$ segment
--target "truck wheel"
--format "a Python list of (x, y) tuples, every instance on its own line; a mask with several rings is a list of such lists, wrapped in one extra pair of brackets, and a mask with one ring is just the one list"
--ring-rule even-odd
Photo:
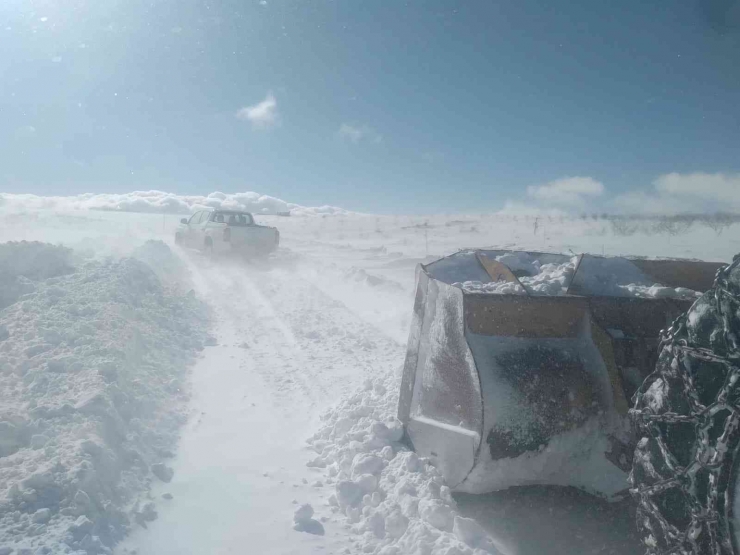
[(184, 241), (182, 233), (176, 233), (175, 238), (175, 244), (178, 245), (182, 245)]
[(214, 251), (214, 247), (212, 239), (210, 237), (206, 237), (205, 241), (204, 242), (204, 251), (207, 256), (213, 256)]
[(635, 406), (631, 413), (639, 433), (630, 479), (633, 493), (638, 502), (637, 522), (644, 535), (648, 554), (735, 555), (740, 554), (740, 398), (740, 260), (737, 255), (733, 264), (719, 271), (713, 287), (705, 294), (663, 334), (660, 356), (655, 370), (644, 382), (635, 395)]

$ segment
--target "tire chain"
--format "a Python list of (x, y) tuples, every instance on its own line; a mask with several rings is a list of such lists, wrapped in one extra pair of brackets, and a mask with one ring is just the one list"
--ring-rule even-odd
[[(729, 454), (729, 440), (734, 437), (740, 423), (740, 406), (728, 401), (740, 383), (740, 348), (737, 330), (731, 329), (732, 307), (740, 305), (740, 300), (728, 282), (729, 273), (740, 264), (740, 258), (736, 257), (732, 264), (718, 270), (713, 287), (709, 294), (714, 296), (717, 312), (724, 328), (723, 333), (727, 357), (720, 356), (710, 350), (689, 345), (687, 339), (687, 314), (678, 317), (669, 329), (661, 332), (660, 350), (668, 355), (667, 363), (662, 356), (657, 365), (656, 373), (662, 377), (677, 380), (682, 384), (684, 396), (690, 408), (688, 415), (671, 412), (656, 414), (642, 402), (650, 379), (646, 380), (635, 395), (635, 408), (629, 411), (643, 436), (651, 436), (656, 442), (665, 465), (674, 476), (649, 485), (635, 485), (633, 480), (631, 492), (638, 501), (638, 523), (656, 537), (663, 537), (667, 546), (648, 545), (647, 555), (726, 555), (734, 553), (730, 537), (720, 531), (719, 475)], [(690, 369), (689, 357), (702, 361), (723, 364), (727, 369), (726, 378), (713, 403), (707, 406), (700, 402)], [(698, 447), (691, 462), (686, 466), (682, 466), (666, 445), (658, 427), (659, 423), (668, 424), (690, 423), (695, 426)], [(679, 529), (664, 517), (653, 497), (670, 489), (680, 489), (688, 502), (691, 519), (686, 529)], [(713, 445), (710, 439), (710, 430), (717, 422), (713, 419), (720, 411), (727, 411), (722, 432)], [(709, 473), (706, 501), (701, 500), (697, 491), (697, 476), (702, 470)], [(659, 536), (653, 528), (656, 524), (660, 527)], [(706, 544), (711, 545), (711, 552), (706, 551)]]

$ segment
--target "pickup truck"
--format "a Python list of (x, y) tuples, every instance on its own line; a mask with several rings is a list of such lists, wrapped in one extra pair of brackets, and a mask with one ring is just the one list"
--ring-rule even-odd
[(251, 213), (242, 211), (220, 210), (204, 210), (195, 213), (189, 218), (185, 218), (181, 220), (175, 235), (175, 242), (180, 245), (199, 249), (209, 254), (223, 252), (236, 252), (249, 255), (264, 256), (277, 249), (280, 237), (277, 229), (273, 227), (257, 225)]

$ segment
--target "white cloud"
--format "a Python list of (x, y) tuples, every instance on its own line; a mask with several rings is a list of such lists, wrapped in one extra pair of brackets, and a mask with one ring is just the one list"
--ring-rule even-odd
[(267, 129), (275, 126), (278, 122), (277, 102), (272, 93), (268, 93), (265, 99), (257, 104), (240, 108), (236, 113), (236, 117), (242, 120), (249, 121), (254, 129)]
[(649, 213), (661, 213), (735, 211), (740, 211), (740, 174), (704, 173), (683, 174), (672, 173), (659, 176), (653, 183), (653, 190), (646, 192), (631, 192), (617, 196), (614, 200), (615, 205), (626, 212)]
[(121, 194), (99, 194), (89, 193), (72, 196), (41, 196), (30, 194), (0, 194), (0, 205), (15, 211), (44, 209), (67, 210), (78, 210), (82, 209), (129, 212), (187, 214), (204, 208), (245, 210), (258, 214), (272, 214), (289, 211), (295, 215), (332, 214), (349, 214), (346, 210), (332, 206), (306, 207), (295, 204), (273, 197), (254, 192), (232, 193), (213, 192), (206, 196), (198, 195), (181, 195), (153, 190), (149, 191), (137, 191)]
[(531, 198), (543, 203), (554, 204), (576, 207), (585, 205), (587, 197), (596, 197), (601, 196), (605, 190), (604, 184), (590, 177), (568, 177), (549, 182), (543, 185), (531, 186), (527, 187), (527, 195)]
[(369, 126), (361, 125), (360, 126), (342, 123), (337, 133), (340, 138), (351, 143), (356, 144), (362, 142), (378, 143), (382, 142), (382, 136)]
[(740, 174), (730, 175), (719, 173), (713, 174), (701, 173), (685, 174), (671, 173), (659, 177), (654, 183), (656, 190), (661, 193), (675, 195), (684, 195), (725, 202), (729, 202), (737, 205), (740, 201)]

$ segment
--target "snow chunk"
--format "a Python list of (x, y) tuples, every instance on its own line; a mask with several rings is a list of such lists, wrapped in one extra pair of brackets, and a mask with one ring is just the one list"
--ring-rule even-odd
[(377, 487), (378, 483), (378, 479), (374, 475), (370, 474), (363, 474), (356, 479), (356, 484), (366, 493), (370, 493), (374, 492)]
[(51, 516), (51, 509), (47, 508), (43, 508), (36, 511), (33, 516), (33, 521), (37, 523), (46, 524), (50, 520)]
[(384, 462), (382, 458), (376, 455), (360, 453), (354, 459), (352, 466), (352, 476), (356, 477), (363, 474), (379, 474), (384, 466)]
[(327, 509), (344, 517), (348, 528), (356, 537), (356, 551), (376, 554), (479, 555), (484, 552), (498, 554), (493, 543), (482, 530), (475, 529), (463, 519), (456, 527), (457, 512), (455, 502), (437, 469), (399, 442), (403, 434), (401, 423), (395, 417), (400, 386), (400, 375), (393, 373), (362, 385), (360, 390), (342, 400), (322, 417), (323, 425), (309, 441), (325, 466), (326, 479), (336, 479), (335, 492), (327, 499)]
[(348, 506), (353, 506), (358, 504), (362, 500), (363, 490), (360, 485), (352, 481), (346, 480), (336, 483), (336, 497), (341, 507)]
[(497, 282), (481, 281), (474, 281), (454, 282), (453, 286), (459, 287), (468, 292), (497, 294), (532, 295), (545, 295), (560, 296), (565, 294), (573, 277), (579, 257), (573, 257), (561, 264), (553, 263), (542, 264), (539, 260), (524, 252), (513, 252), (495, 257), (497, 261), (502, 262), (519, 276), (519, 283), (501, 281)]
[(162, 463), (156, 463), (151, 465), (150, 469), (153, 474), (162, 481), (166, 483), (170, 483), (174, 475), (174, 470)]
[(309, 504), (303, 504), (295, 511), (294, 516), (294, 521), (298, 523), (306, 521), (312, 518), (314, 514), (314, 508)]
[(422, 518), (440, 530), (451, 531), (454, 517), (451, 507), (446, 503), (438, 499), (422, 499), (419, 503), (419, 513)]
[(313, 518), (314, 512), (313, 507), (309, 504), (303, 504), (294, 512), (294, 529), (297, 531), (304, 532), (316, 535), (324, 535), (325, 532), (322, 524)]
[(70, 524), (69, 531), (76, 537), (81, 538), (93, 529), (94, 523), (90, 519), (83, 515), (77, 518), (71, 526)]

